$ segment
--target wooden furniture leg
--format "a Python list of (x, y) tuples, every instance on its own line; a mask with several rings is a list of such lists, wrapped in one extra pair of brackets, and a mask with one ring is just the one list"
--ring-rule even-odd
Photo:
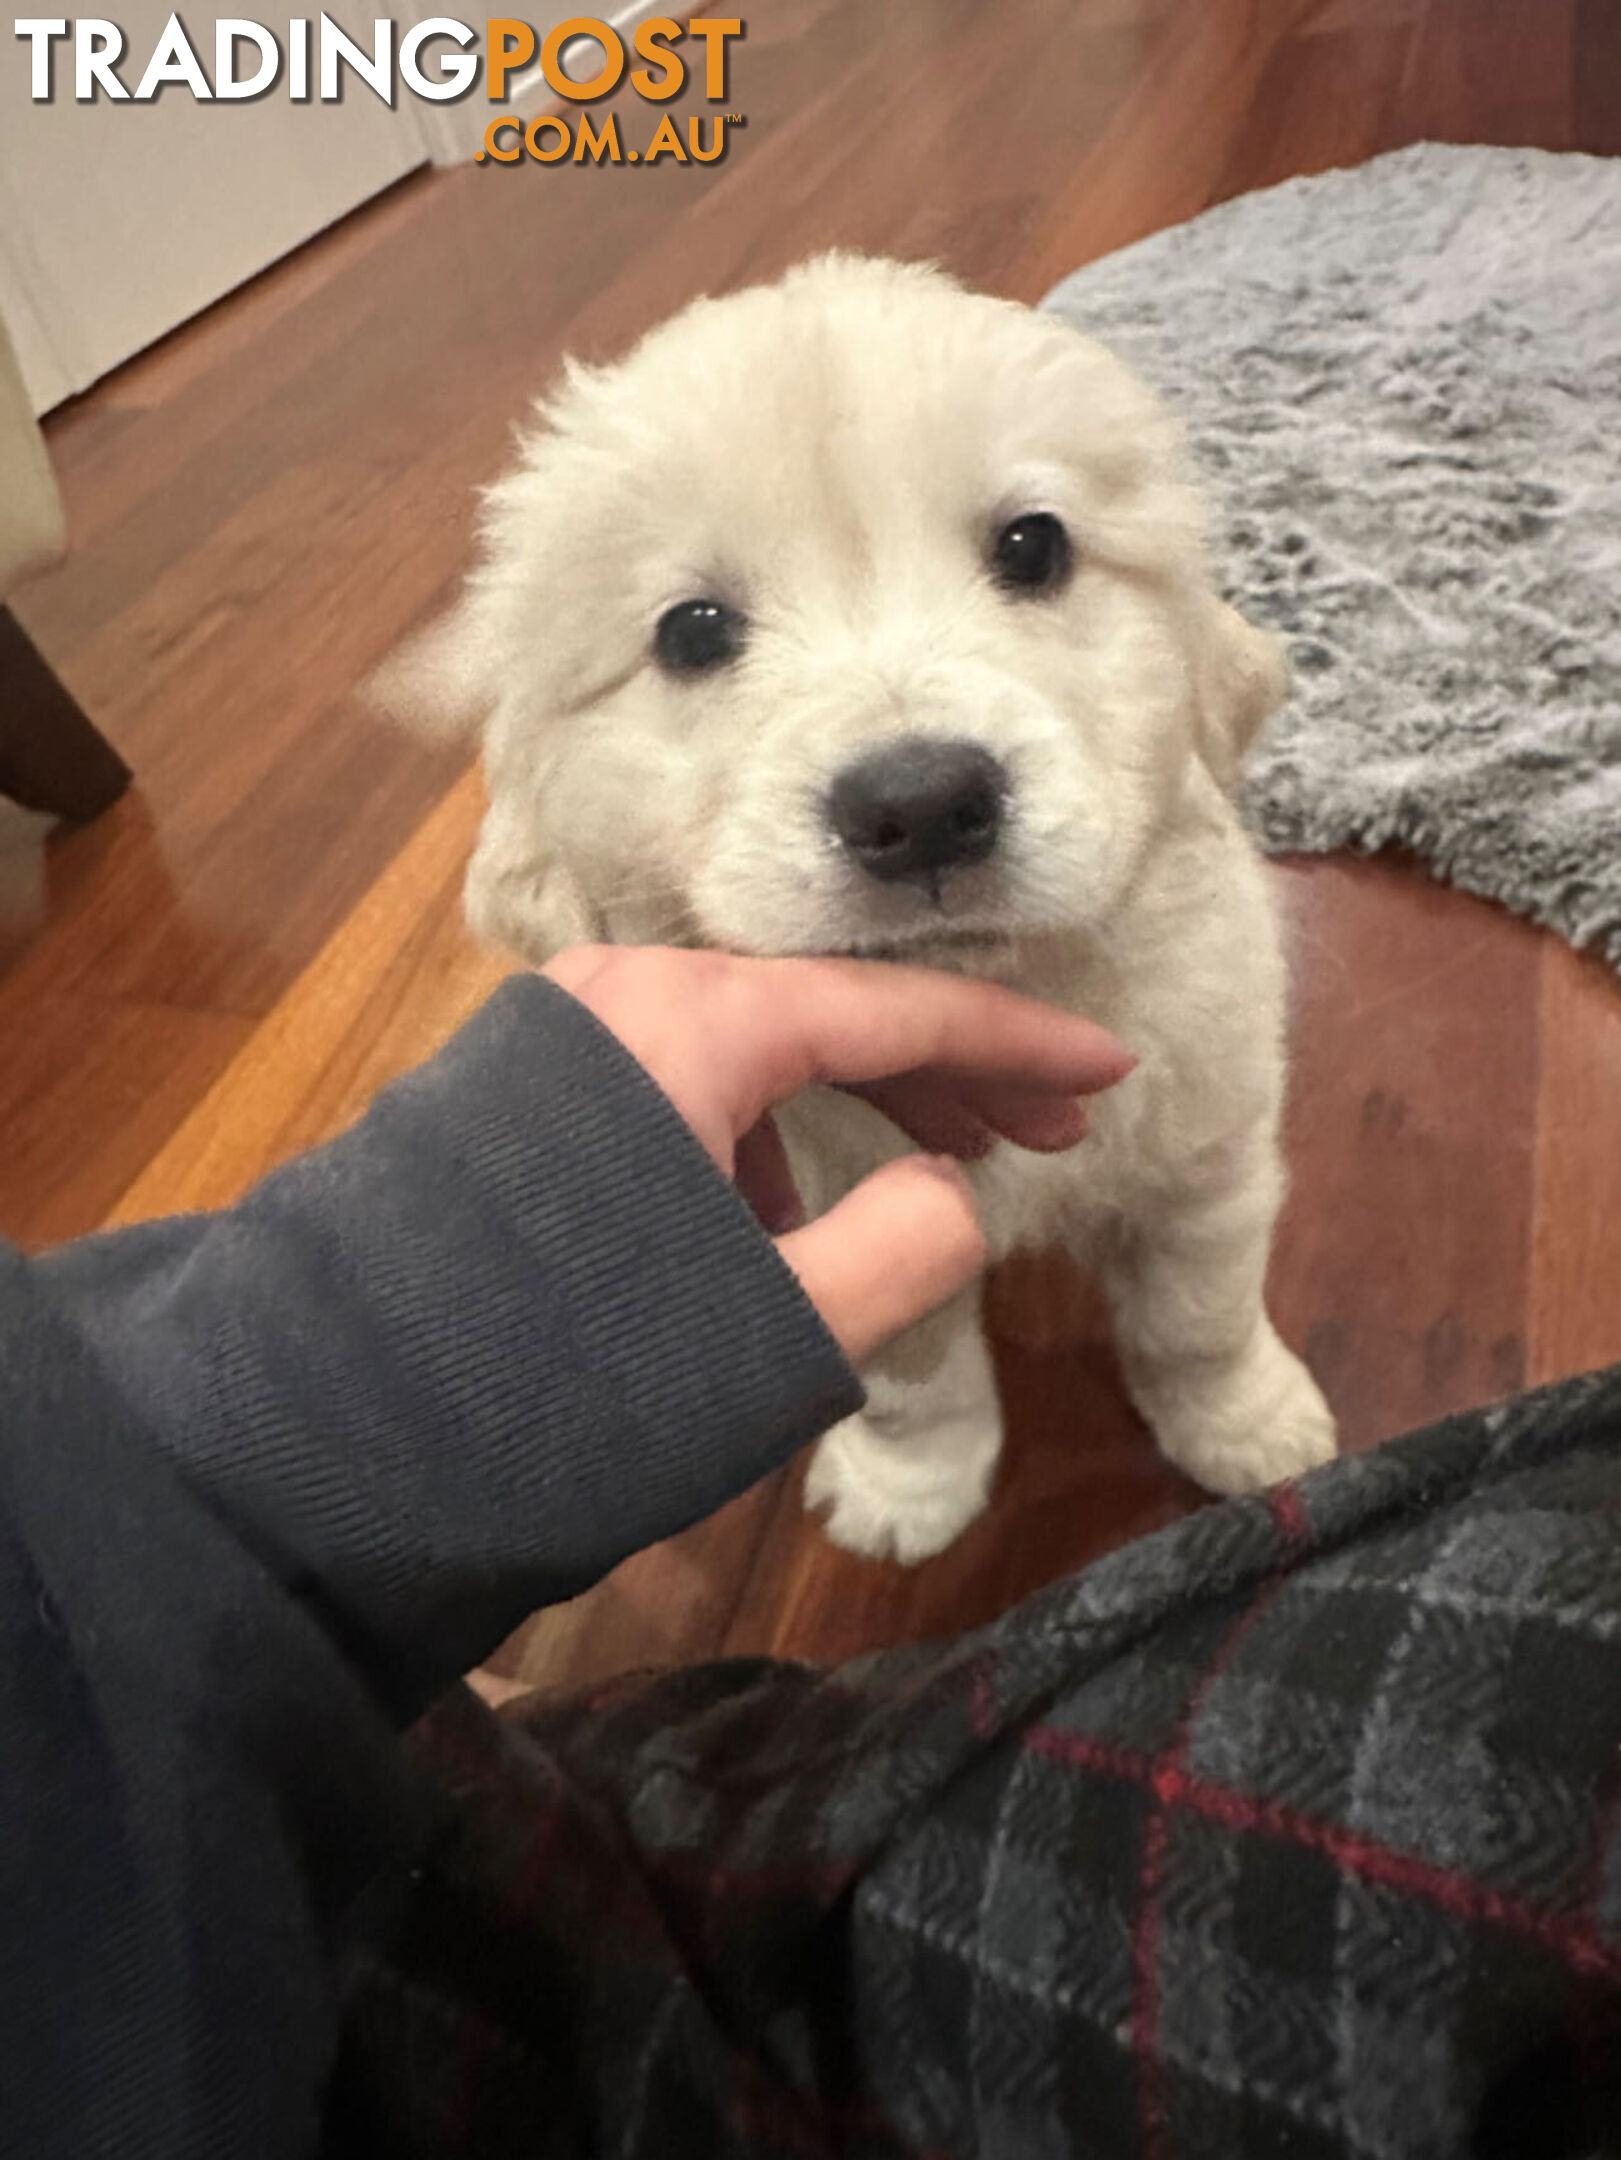
[(26, 807), (78, 822), (95, 818), (123, 793), (131, 777), (130, 767), (87, 717), (9, 610), (0, 606), (0, 792)]

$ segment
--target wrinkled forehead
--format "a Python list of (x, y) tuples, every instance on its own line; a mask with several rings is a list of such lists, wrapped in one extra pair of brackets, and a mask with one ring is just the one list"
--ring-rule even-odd
[(962, 554), (964, 535), (1031, 507), (1060, 511), (1081, 527), (1112, 520), (1167, 466), (1169, 435), (1150, 396), (1116, 360), (1063, 325), (1028, 310), (930, 284), (917, 288), (776, 288), (706, 305), (667, 325), (617, 370), (585, 387), (557, 413), (570, 449), (611, 485), (600, 508), (637, 552), (671, 558), (672, 577), (727, 579), (885, 572)]

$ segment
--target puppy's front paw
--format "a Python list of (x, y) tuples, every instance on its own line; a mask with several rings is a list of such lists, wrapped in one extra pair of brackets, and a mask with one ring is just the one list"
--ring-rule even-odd
[(1249, 1348), (1231, 1363), (1180, 1367), (1164, 1374), (1140, 1376), (1133, 1391), (1166, 1456), (1207, 1489), (1227, 1496), (1250, 1493), (1296, 1477), (1332, 1459), (1337, 1450), (1334, 1418), (1306, 1367), (1282, 1344), (1268, 1323), (1258, 1330)]
[(998, 1423), (958, 1417), (947, 1421), (947, 1429), (922, 1431), (908, 1440), (880, 1436), (859, 1413), (832, 1429), (818, 1445), (807, 1472), (804, 1498), (808, 1510), (826, 1509), (824, 1528), (831, 1541), (860, 1556), (877, 1559), (892, 1556), (910, 1566), (945, 1550), (985, 1508), (1001, 1436)]

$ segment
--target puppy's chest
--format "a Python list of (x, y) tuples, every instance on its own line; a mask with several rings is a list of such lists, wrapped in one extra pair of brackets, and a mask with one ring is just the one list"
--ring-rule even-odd
[(999, 1259), (1018, 1249), (1041, 1249), (1062, 1243), (1082, 1256), (1105, 1237), (1111, 1226), (1134, 1214), (1142, 1201), (1142, 1174), (1129, 1136), (1106, 1124), (1101, 1131), (1096, 1117), (1085, 1141), (1062, 1156), (1041, 1156), (1001, 1143), (982, 1162), (968, 1166), (979, 1201), (981, 1219), (993, 1257)]
[[(967, 1166), (978, 1197), (982, 1221), (993, 1257), (1061, 1242), (1081, 1252), (1144, 1203), (1155, 1176), (1154, 1150), (1147, 1140), (1156, 1089), (1153, 1076), (1139, 1073), (1122, 1085), (1133, 1089), (1133, 1100), (1092, 1105), (1088, 1137), (1063, 1155), (1042, 1155), (999, 1142), (984, 1159)], [(866, 1104), (830, 1090), (813, 1090), (779, 1115), (796, 1182), (809, 1215), (822, 1213), (880, 1164), (907, 1151), (907, 1142), (886, 1118)]]

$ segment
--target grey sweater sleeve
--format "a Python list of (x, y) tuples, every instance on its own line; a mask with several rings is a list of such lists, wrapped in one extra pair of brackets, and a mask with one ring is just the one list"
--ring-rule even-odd
[(661, 1093), (584, 1007), (540, 978), (512, 981), (435, 1061), (385, 1093), (355, 1131), (271, 1176), (234, 1210), (85, 1241), (42, 1262), (39, 1277), (128, 1406), (194, 1488), (278, 1574), (315, 1599), (348, 1651), (404, 1718), (490, 1649), (532, 1608), (576, 1594), (627, 1554), (715, 1509), (860, 1401), (854, 1378), (791, 1274)]
[(33, 1262), (0, 1250), (0, 2153), (140, 2152), (289, 2153), (306, 2148), (332, 2027), (325, 1980), (345, 1912), (370, 1874), (413, 1833), (388, 1736), (537, 1606), (578, 1592), (629, 1552), (710, 1512), (860, 1402), (859, 1386), (790, 1273), (654, 1084), (580, 1005), (540, 979), (510, 983), (435, 1061), (387, 1092), (353, 1132), (275, 1173), (234, 1209), (89, 1239)]

